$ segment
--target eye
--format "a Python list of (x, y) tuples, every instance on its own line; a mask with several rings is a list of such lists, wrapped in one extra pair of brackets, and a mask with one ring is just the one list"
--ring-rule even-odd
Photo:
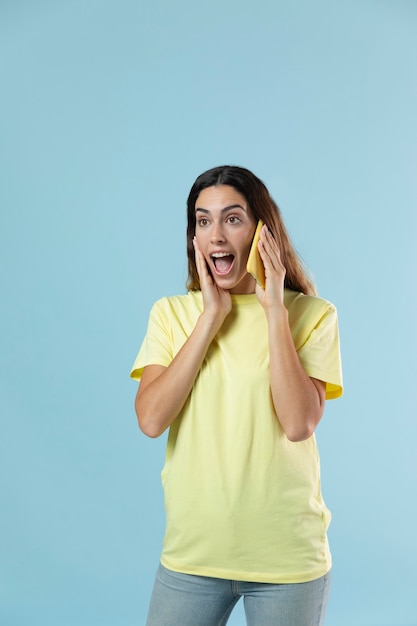
[(208, 219), (204, 217), (197, 219), (197, 222), (198, 226), (203, 227), (207, 225), (208, 223)]
[(234, 215), (232, 215), (228, 217), (227, 220), (230, 224), (237, 224), (241, 222), (240, 218)]

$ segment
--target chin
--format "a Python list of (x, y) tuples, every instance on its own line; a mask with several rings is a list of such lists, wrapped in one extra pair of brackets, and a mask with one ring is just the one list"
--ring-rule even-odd
[(230, 291), (234, 290), (235, 294), (246, 294), (255, 293), (255, 280), (250, 277), (249, 279), (245, 276), (239, 280), (231, 278), (215, 276), (215, 281), (218, 287), (224, 290)]
[(236, 286), (236, 281), (227, 277), (221, 277), (216, 275), (214, 278), (216, 284), (221, 288), (227, 290), (229, 290)]

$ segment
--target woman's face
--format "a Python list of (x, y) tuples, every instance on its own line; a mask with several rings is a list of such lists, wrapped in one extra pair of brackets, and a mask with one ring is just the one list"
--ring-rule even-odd
[(256, 225), (254, 216), (244, 196), (231, 186), (227, 185), (210, 186), (202, 191), (197, 198), (195, 206), (196, 222), (196, 237), (198, 245), (204, 256), (212, 276), (218, 286), (235, 294), (246, 294), (255, 292), (255, 281), (246, 270), (246, 265)]

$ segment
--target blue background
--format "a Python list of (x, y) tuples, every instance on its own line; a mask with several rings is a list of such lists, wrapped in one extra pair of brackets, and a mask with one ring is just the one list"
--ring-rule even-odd
[[(160, 473), (166, 439), (150, 440), (139, 433), (133, 409), (136, 384), (127, 376), (145, 332), (150, 306), (160, 296), (185, 292), (185, 198), (197, 174), (223, 162), (247, 166), (265, 181), (282, 210), (292, 238), (314, 275), (321, 295), (338, 305), (346, 390), (343, 399), (330, 403), (317, 434), (321, 451), (324, 495), (333, 515), (330, 537), (334, 559), (333, 586), (328, 615), (328, 626), (416, 626), (416, 385), (416, 327), (417, 5), (415, 1), (354, 0), (342, 2), (212, 0), (208, 4), (187, 0), (134, 0), (0, 1), (1, 318), (1, 413), (0, 622), (6, 626), (143, 625), (164, 529)], [(233, 626), (244, 624), (240, 607), (229, 622)]]

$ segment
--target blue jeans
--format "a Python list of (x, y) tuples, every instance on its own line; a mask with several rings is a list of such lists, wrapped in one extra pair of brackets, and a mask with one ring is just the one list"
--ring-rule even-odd
[(238, 601), (243, 595), (247, 626), (321, 626), (324, 622), (325, 611), (327, 604), (330, 581), (330, 573), (312, 582), (287, 584), (253, 583), (190, 575), (174, 572), (160, 565), (157, 573), (150, 604), (146, 626), (224, 626)]

